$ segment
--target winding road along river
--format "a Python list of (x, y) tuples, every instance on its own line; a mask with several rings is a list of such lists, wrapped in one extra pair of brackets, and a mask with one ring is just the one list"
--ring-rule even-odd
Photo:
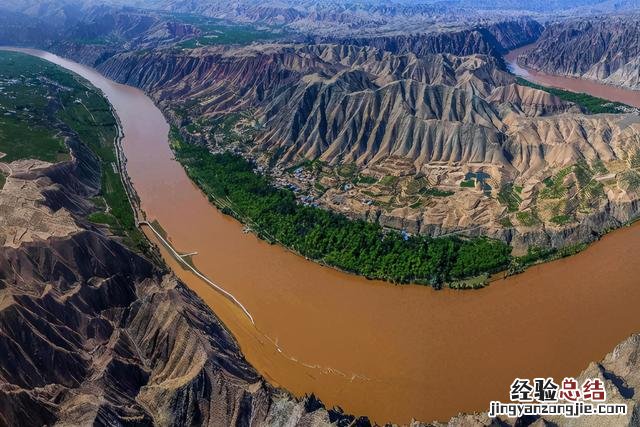
[(180, 267), (168, 253), (162, 253), (177, 275), (202, 297), (235, 335), (247, 359), (270, 381), (299, 395), (313, 392), (329, 406), (338, 405), (350, 413), (370, 416), (376, 422), (445, 419), (462, 411), (484, 411), (491, 399), (507, 399), (508, 387), (515, 377), (552, 376), (559, 379), (567, 375), (576, 375), (592, 361), (601, 358), (628, 335), (640, 330), (637, 308), (640, 301), (640, 226), (628, 227), (610, 234), (579, 255), (539, 266), (478, 291), (437, 291), (421, 286), (398, 286), (367, 280), (323, 267), (243, 232), (241, 224), (217, 211), (187, 177), (182, 167), (174, 160), (167, 141), (168, 126), (161, 113), (142, 91), (110, 81), (93, 70), (42, 51), (27, 51), (76, 72), (104, 91), (120, 118), (124, 132), (123, 146), (128, 162), (126, 167), (148, 219), (160, 222), (174, 246), (183, 253), (197, 252), (192, 261), (201, 272), (236, 296), (255, 317), (255, 327), (240, 309), (190, 272)]

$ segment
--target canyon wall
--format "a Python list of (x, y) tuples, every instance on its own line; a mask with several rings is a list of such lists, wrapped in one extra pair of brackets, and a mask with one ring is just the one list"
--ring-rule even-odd
[(640, 90), (640, 16), (610, 16), (607, 17), (558, 22), (547, 27), (536, 44), (535, 48), (519, 58), (519, 62), (526, 67), (552, 74), (557, 74), (590, 79), (613, 85)]
[(361, 38), (353, 37), (336, 40), (338, 43), (373, 47), (398, 54), (412, 53), (421, 56), (429, 54), (446, 53), (457, 55), (466, 55), (479, 54), (492, 55), (497, 57), (508, 51), (536, 41), (543, 31), (543, 25), (532, 19), (523, 18), (515, 20), (506, 20), (487, 25), (464, 29), (445, 31), (430, 31), (419, 34), (404, 34)]

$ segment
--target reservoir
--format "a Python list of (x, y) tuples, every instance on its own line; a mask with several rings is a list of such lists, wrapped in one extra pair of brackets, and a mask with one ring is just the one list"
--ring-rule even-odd
[[(328, 407), (339, 406), (349, 413), (368, 416), (378, 423), (444, 420), (460, 412), (487, 411), (490, 400), (508, 400), (509, 384), (516, 378), (577, 376), (592, 361), (599, 360), (632, 333), (640, 331), (640, 318), (636, 312), (640, 299), (640, 225), (623, 228), (608, 235), (578, 255), (531, 268), (526, 273), (493, 282), (488, 288), (472, 291), (435, 290), (420, 285), (397, 286), (370, 280), (323, 267), (244, 232), (241, 224), (215, 209), (174, 159), (168, 143), (169, 126), (150, 98), (137, 89), (115, 83), (91, 69), (43, 51), (27, 50), (29, 54), (49, 60), (83, 76), (106, 94), (120, 119), (124, 134), (122, 144), (127, 160), (126, 168), (149, 221), (158, 221), (173, 246), (181, 253), (198, 252), (191, 257), (196, 268), (243, 303), (255, 320), (255, 326), (235, 304), (181, 265), (165, 250), (162, 255), (174, 272), (212, 308), (237, 339), (246, 358), (267, 380), (299, 396), (314, 392)], [(156, 237), (147, 230), (150, 239), (157, 241)]]

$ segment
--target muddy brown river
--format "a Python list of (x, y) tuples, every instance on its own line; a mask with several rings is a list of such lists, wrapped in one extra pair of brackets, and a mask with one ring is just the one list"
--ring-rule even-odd
[(148, 219), (160, 222), (176, 249), (184, 253), (197, 252), (192, 261), (201, 272), (236, 296), (255, 317), (255, 327), (239, 308), (164, 253), (165, 259), (179, 277), (204, 299), (236, 337), (248, 361), (271, 382), (299, 395), (314, 393), (328, 406), (338, 405), (348, 412), (368, 416), (377, 422), (446, 419), (462, 411), (485, 411), (491, 399), (507, 399), (509, 385), (515, 377), (551, 376), (557, 378), (576, 375), (591, 361), (600, 359), (619, 342), (640, 329), (637, 307), (640, 302), (640, 225), (614, 231), (578, 255), (528, 269), (524, 274), (495, 282), (485, 289), (473, 291), (436, 291), (424, 286), (397, 286), (377, 281), (371, 281), (323, 267), (243, 232), (241, 224), (215, 210), (174, 159), (167, 142), (168, 125), (152, 101), (139, 90), (111, 82), (93, 70), (45, 52), (28, 51), (78, 73), (103, 90), (117, 112), (123, 127), (127, 168)]
[(640, 108), (640, 91), (629, 90), (614, 86), (602, 84), (591, 80), (547, 74), (533, 70), (527, 69), (519, 65), (516, 61), (518, 56), (526, 52), (534, 47), (535, 43), (511, 51), (505, 56), (505, 60), (509, 68), (513, 73), (538, 84), (569, 90), (575, 92), (581, 92), (590, 94), (594, 96), (631, 105)]

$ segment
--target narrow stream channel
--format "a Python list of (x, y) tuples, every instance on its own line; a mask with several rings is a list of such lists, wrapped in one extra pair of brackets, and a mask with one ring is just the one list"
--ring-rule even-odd
[(347, 274), (321, 266), (242, 232), (242, 225), (217, 211), (190, 181), (168, 147), (168, 124), (150, 99), (140, 90), (110, 81), (92, 69), (42, 51), (22, 50), (80, 74), (105, 93), (122, 122), (127, 169), (149, 221), (158, 220), (176, 249), (183, 253), (198, 252), (192, 259), (198, 270), (236, 296), (254, 316), (255, 327), (242, 311), (163, 251), (163, 256), (179, 277), (203, 298), (236, 337), (248, 361), (271, 382), (299, 395), (313, 392), (328, 406), (338, 405), (348, 412), (368, 416), (378, 422), (407, 423), (413, 418), (425, 421), (445, 420), (459, 412), (486, 411), (490, 400), (507, 399), (508, 387), (515, 377), (560, 377), (579, 374), (591, 361), (599, 360), (619, 342), (640, 329), (637, 307), (640, 302), (640, 226), (628, 227), (611, 233), (579, 255), (531, 268), (523, 274), (498, 281), (485, 289), (474, 291), (436, 291), (424, 286), (396, 286)]

